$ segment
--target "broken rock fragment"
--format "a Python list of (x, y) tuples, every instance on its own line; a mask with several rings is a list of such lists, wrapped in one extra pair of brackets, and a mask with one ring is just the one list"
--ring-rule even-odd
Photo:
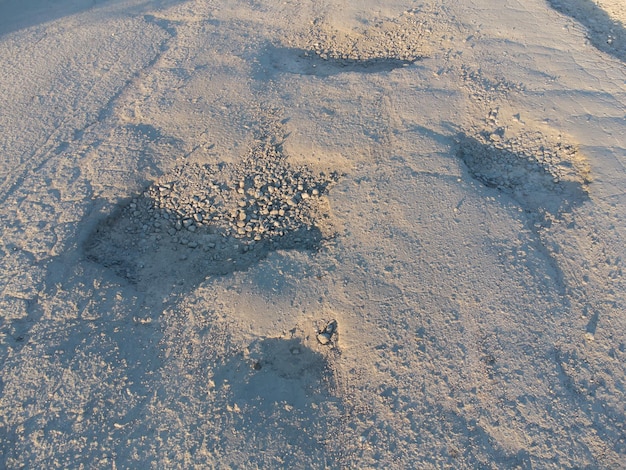
[(329, 344), (333, 336), (337, 331), (337, 321), (333, 319), (328, 323), (326, 325), (322, 330), (318, 331), (317, 340), (323, 345)]

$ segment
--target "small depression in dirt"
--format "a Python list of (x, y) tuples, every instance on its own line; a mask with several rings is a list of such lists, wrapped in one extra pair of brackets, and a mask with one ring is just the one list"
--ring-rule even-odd
[(311, 348), (299, 338), (267, 338), (253, 342), (249, 347), (246, 356), (238, 355), (227, 361), (216, 373), (214, 380), (217, 386), (226, 381), (239, 403), (257, 402), (270, 404), (283, 402), (299, 408), (307, 407), (310, 401), (334, 397), (336, 390), (334, 372), (326, 356), (322, 353)]
[(287, 44), (274, 43), (266, 46), (258, 58), (256, 75), (258, 79), (272, 78), (283, 73), (327, 77), (343, 73), (384, 73), (409, 66), (429, 55), (431, 48), (428, 37), (432, 34), (434, 25), (428, 13), (409, 9), (397, 18), (389, 18), (348, 31), (336, 29), (330, 25), (315, 21), (310, 30), (297, 37), (291, 38)]
[(379, 73), (388, 72), (414, 64), (420, 58), (402, 59), (391, 57), (373, 57), (365, 59), (356, 59), (346, 55), (341, 56), (335, 55), (322, 54), (306, 49), (269, 46), (264, 51), (259, 60), (259, 66), (257, 72), (257, 78), (273, 77), (278, 74), (285, 73), (300, 75), (314, 75), (320, 77), (326, 77), (343, 73)]
[(504, 138), (504, 131), (498, 129), (492, 132), (479, 133), (474, 136), (463, 134), (457, 135), (457, 157), (464, 162), (471, 176), (486, 186), (500, 190), (512, 196), (526, 212), (535, 214), (541, 218), (548, 216), (556, 217), (560, 214), (570, 211), (588, 199), (589, 172), (584, 160), (579, 154), (575, 146), (560, 142), (551, 144), (541, 136), (526, 136), (526, 138)]

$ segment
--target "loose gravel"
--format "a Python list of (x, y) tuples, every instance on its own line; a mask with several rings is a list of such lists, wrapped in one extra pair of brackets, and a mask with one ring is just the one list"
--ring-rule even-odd
[(291, 166), (278, 146), (262, 143), (253, 148), (239, 163), (211, 165), (186, 164), (161, 178), (125, 204), (99, 224), (87, 243), (86, 252), (89, 258), (111, 268), (119, 275), (135, 283), (198, 283), (207, 277), (246, 269), (276, 249), (315, 250), (329, 233), (330, 219), (327, 192), (330, 185), (338, 179), (338, 174), (315, 174), (305, 166)]

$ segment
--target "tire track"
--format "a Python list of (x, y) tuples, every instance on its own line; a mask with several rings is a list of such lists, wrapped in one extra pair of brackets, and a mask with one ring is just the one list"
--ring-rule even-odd
[[(93, 126), (110, 118), (116, 105), (127, 90), (133, 87), (155, 67), (163, 55), (170, 48), (170, 43), (176, 37), (174, 28), (165, 28), (162, 21), (152, 21), (151, 17), (147, 15), (143, 18), (147, 23), (155, 25), (167, 33), (167, 38), (160, 42), (153, 57), (142, 67), (130, 75), (94, 114), (96, 118), (88, 122), (80, 123), (83, 110), (89, 113), (90, 110), (79, 109), (63, 119), (46, 138), (44, 142), (35, 149), (30, 157), (22, 156), (20, 159), (21, 163), (11, 172), (6, 176), (0, 189), (0, 204), (4, 204), (17, 188), (21, 187), (30, 173), (37, 173), (51, 159), (67, 150), (70, 144), (78, 140)], [(123, 64), (117, 63), (116, 67), (111, 69), (89, 89), (85, 96), (80, 98), (80, 102), (98, 101), (96, 91), (109, 85), (107, 78), (113, 76)]]

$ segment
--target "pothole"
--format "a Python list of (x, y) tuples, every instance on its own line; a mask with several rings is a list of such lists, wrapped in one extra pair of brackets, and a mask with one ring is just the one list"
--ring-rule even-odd
[(208, 276), (225, 274), (246, 269), (263, 258), (272, 250), (283, 249), (317, 250), (324, 239), (332, 235), (329, 204), (326, 195), (331, 184), (339, 178), (337, 174), (316, 174), (306, 167), (290, 165), (278, 146), (261, 142), (237, 164), (186, 164), (164, 176), (124, 204), (99, 224), (86, 243), (85, 252), (89, 258), (113, 270), (120, 276), (140, 286), (196, 285)]
[[(342, 419), (345, 415), (345, 404), (342, 394), (337, 391), (334, 363), (331, 358), (304, 339), (296, 337), (290, 338), (276, 337), (258, 339), (243, 350), (227, 359), (218, 366), (210, 379), (210, 401), (215, 407), (211, 415), (214, 422), (232, 422), (241, 437), (238, 446), (247, 455), (257, 455), (258, 448), (271, 448), (280, 457), (281, 467), (301, 467), (304, 461), (306, 468), (338, 467), (342, 449), (336, 443), (341, 441)], [(270, 467), (278, 461), (270, 460), (261, 453), (249, 467)], [(206, 439), (220, 442), (223, 438), (221, 432), (211, 435)]]
[(410, 65), (418, 59), (406, 60), (394, 58), (377, 57), (368, 59), (359, 59), (336, 57), (331, 57), (308, 49), (285, 47), (267, 46), (260, 61), (262, 67), (257, 74), (259, 77), (272, 76), (277, 73), (287, 73), (301, 75), (314, 75), (320, 77), (325, 77), (347, 72), (368, 73), (376, 73), (387, 72)]
[(414, 62), (428, 54), (426, 37), (430, 35), (433, 27), (430, 23), (428, 16), (417, 10), (409, 10), (397, 18), (391, 18), (374, 22), (365, 27), (347, 31), (341, 31), (321, 22), (315, 23), (303, 40), (303, 48), (311, 51), (316, 55), (325, 60), (342, 61), (373, 61), (382, 59), (395, 60), (410, 63)]
[(270, 409), (277, 403), (288, 403), (297, 408), (306, 409), (311, 403), (341, 398), (337, 387), (336, 366), (333, 360), (333, 351), (319, 349), (316, 344), (312, 344), (306, 339), (295, 337), (272, 337), (255, 340), (243, 350), (226, 360), (214, 373), (212, 380), (218, 390), (228, 384), (227, 390), (241, 407), (260, 409), (262, 403)]
[(317, 385), (326, 384), (332, 389), (333, 375), (325, 357), (320, 353), (313, 350), (307, 346), (299, 339), (268, 338), (252, 346), (250, 351), (251, 357), (256, 358), (255, 364), (258, 368), (262, 367), (281, 378), (303, 380)]
[(471, 176), (486, 186), (511, 194), (526, 211), (544, 215), (558, 216), (561, 212), (569, 212), (574, 207), (588, 199), (588, 188), (590, 178), (588, 166), (576, 147), (559, 139), (552, 143), (542, 135), (533, 133), (510, 137), (505, 135), (504, 127), (477, 133), (473, 136), (461, 133), (457, 138), (457, 156), (465, 163)]
[(366, 26), (348, 31), (339, 30), (320, 20), (315, 21), (308, 31), (295, 38), (267, 47), (260, 61), (262, 75), (284, 72), (298, 74), (324, 76), (347, 72), (370, 73), (387, 72), (410, 65), (429, 55), (431, 49), (429, 36), (433, 33), (433, 25), (427, 13), (412, 9), (397, 18), (382, 19)]

